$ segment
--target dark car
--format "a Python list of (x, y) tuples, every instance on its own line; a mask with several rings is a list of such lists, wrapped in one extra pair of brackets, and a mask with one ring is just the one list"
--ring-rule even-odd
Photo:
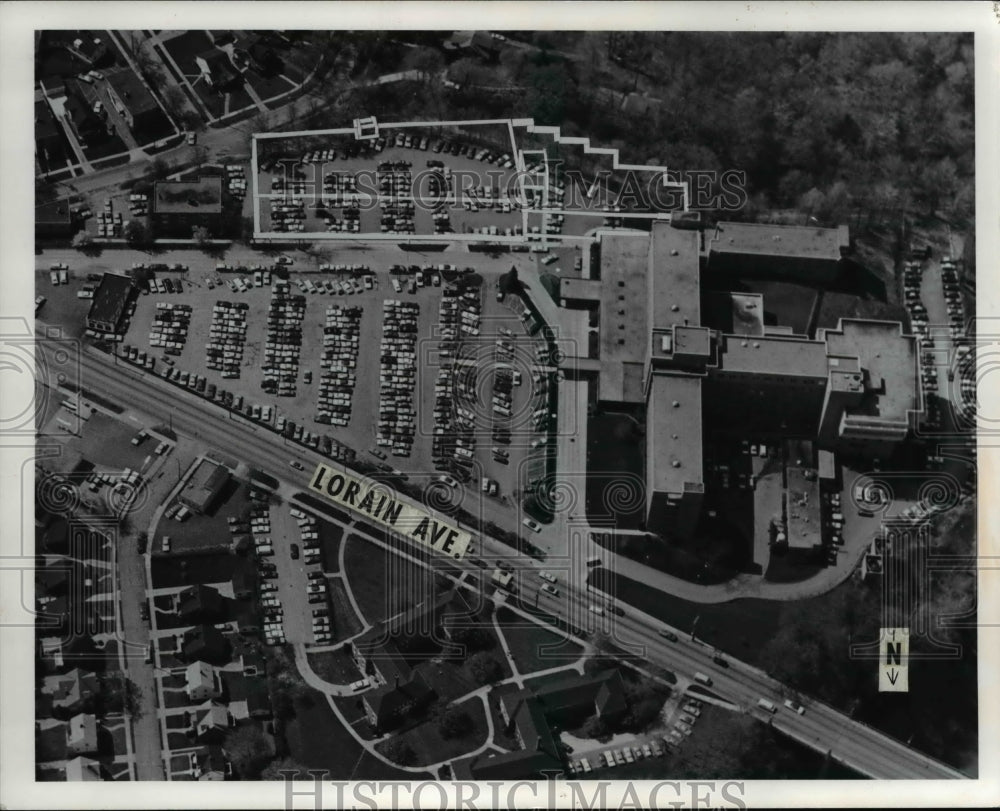
[(721, 667), (728, 668), (729, 664), (727, 660), (720, 656), (715, 655), (712, 660), (715, 664)]
[(140, 613), (141, 619), (145, 621), (149, 621), (150, 615), (148, 603), (145, 600), (140, 603)]
[(300, 550), (298, 545), (294, 543), (290, 545), (290, 549), (291, 559), (295, 560), (299, 559), (300, 555)]
[(662, 629), (658, 631), (659, 635), (663, 637), (672, 642), (678, 642), (678, 636), (674, 633), (668, 630)]

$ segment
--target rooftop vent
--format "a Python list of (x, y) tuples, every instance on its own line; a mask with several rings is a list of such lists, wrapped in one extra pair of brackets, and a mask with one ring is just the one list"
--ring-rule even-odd
[(677, 468), (679, 468), (681, 465), (680, 461), (676, 460), (675, 459), (672, 463), (672, 467)]
[(672, 406), (675, 408), (679, 407), (680, 404), (679, 401), (675, 400), (673, 401), (672, 402)]

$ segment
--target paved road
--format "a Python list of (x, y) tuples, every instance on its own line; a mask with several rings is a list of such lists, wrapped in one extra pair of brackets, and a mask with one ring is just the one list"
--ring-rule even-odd
[[(170, 396), (165, 398), (163, 381), (115, 364), (101, 355), (86, 353), (81, 361), (84, 386), (129, 406), (164, 419), (170, 413), (176, 430), (200, 439), (258, 467), (280, 473), (284, 479), (299, 479), (305, 488), (307, 473), (290, 474), (287, 461), (293, 454), (308, 464), (323, 458), (303, 448), (292, 453), (275, 434), (230, 420), (225, 413), (205, 406), (201, 399), (169, 386)], [(865, 774), (878, 778), (958, 778), (964, 775), (875, 730), (865, 726), (818, 702), (805, 701), (808, 711), (801, 717), (782, 708), (774, 719), (765, 718), (804, 742), (841, 760)], [(620, 642), (644, 644), (648, 660), (689, 678), (698, 670), (713, 676), (713, 689), (720, 697), (752, 709), (759, 697), (767, 697), (779, 705), (790, 691), (771, 678), (731, 658), (729, 669), (715, 667), (710, 649), (683, 636), (677, 643), (668, 642), (657, 634), (660, 623), (631, 609), (627, 615), (615, 619), (615, 631)], [(581, 587), (565, 585), (564, 597), (566, 608), (583, 614), (592, 600)], [(483, 556), (510, 550), (488, 539), (482, 539)], [(532, 599), (530, 577), (524, 578), (528, 599)]]

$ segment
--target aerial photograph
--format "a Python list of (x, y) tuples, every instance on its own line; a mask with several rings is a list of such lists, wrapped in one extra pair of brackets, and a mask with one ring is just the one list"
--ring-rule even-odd
[(977, 668), (976, 49), (973, 33), (524, 30), (78, 30), (34, 30), (34, 318), (35, 408), (23, 417), (34, 477), (33, 663), (34, 781), (283, 781), (315, 769), (332, 781), (697, 780), (975, 780), (980, 777), (980, 706)]

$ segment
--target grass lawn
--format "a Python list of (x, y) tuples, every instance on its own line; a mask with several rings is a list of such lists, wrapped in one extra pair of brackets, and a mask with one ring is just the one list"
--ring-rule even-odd
[[(488, 728), (482, 701), (478, 698), (473, 698), (455, 706), (466, 713), (472, 721), (471, 729), (464, 734), (453, 738), (445, 738), (439, 730), (437, 720), (432, 717), (401, 733), (392, 736), (391, 740), (395, 740), (409, 745), (416, 756), (414, 765), (424, 765), (461, 757), (477, 748), (486, 742)], [(384, 753), (388, 741), (383, 741), (375, 747), (380, 753)]]
[(431, 660), (419, 664), (414, 669), (420, 672), (438, 697), (438, 701), (443, 703), (457, 699), (482, 686), (473, 677), (464, 666), (459, 663), (442, 662)]
[[(708, 705), (704, 707), (692, 734), (674, 748), (667, 747), (664, 757), (646, 759), (612, 768), (594, 769), (586, 779), (662, 779), (668, 775), (673, 779), (859, 779), (859, 775), (780, 734), (754, 719)], [(593, 766), (596, 758), (590, 757)]]
[[(556, 672), (537, 677), (525, 679), (524, 683), (527, 688), (538, 689), (547, 686), (551, 684), (563, 681), (570, 677), (580, 677), (580, 672), (572, 668), (568, 668)], [(608, 661), (608, 668), (614, 667), (614, 663)]]
[(363, 626), (362, 620), (357, 615), (346, 593), (343, 581), (339, 578), (328, 579), (334, 639), (339, 640), (346, 639), (360, 632)]
[(232, 538), (227, 521), (229, 517), (239, 518), (248, 516), (251, 505), (248, 483), (231, 478), (211, 510), (205, 515), (194, 514), (185, 521), (161, 520), (158, 526), (158, 535), (151, 548), (159, 549), (159, 536), (170, 535), (173, 549), (181, 551), (228, 546)]
[(224, 114), (224, 99), (217, 92), (202, 81), (199, 81), (192, 86), (198, 97), (213, 117), (218, 118)]
[(409, 608), (433, 595), (433, 574), (427, 570), (386, 550), (356, 534), (348, 536), (345, 557), (345, 575), (363, 616), (369, 623), (374, 624)]
[(623, 529), (639, 529), (644, 519), (643, 480), (645, 461), (645, 443), (639, 439), (637, 422), (627, 414), (609, 413), (589, 417), (587, 421), (587, 453), (590, 469), (597, 473), (588, 473), (585, 486), (586, 512), (589, 517), (603, 521), (610, 520)]
[(529, 673), (575, 662), (583, 652), (582, 647), (559, 634), (521, 617), (502, 607), (496, 615), (518, 670), (522, 673)]
[(280, 76), (268, 77), (264, 77), (252, 70), (248, 70), (244, 77), (257, 93), (260, 98), (265, 101), (292, 90), (294, 86)]
[(230, 92), (229, 97), (228, 113), (233, 113), (255, 104), (247, 91), (243, 86)]
[(245, 559), (226, 553), (219, 554), (203, 554), (187, 556), (181, 555), (152, 555), (152, 578), (154, 588), (164, 588), (190, 585), (200, 583), (216, 583), (231, 580), (233, 573)]
[(122, 139), (116, 135), (112, 135), (99, 141), (91, 141), (83, 150), (86, 157), (91, 161), (129, 151), (128, 147)]
[(212, 43), (205, 31), (193, 30), (179, 36), (166, 40), (163, 45), (182, 72), (190, 76), (197, 76), (200, 71), (195, 61), (195, 57), (212, 48)]
[(361, 674), (350, 655), (344, 648), (336, 651), (327, 651), (307, 654), (308, 661), (314, 672), (323, 679), (333, 684), (346, 685), (361, 678)]
[(323, 571), (329, 573), (336, 573), (340, 571), (339, 554), (344, 532), (343, 526), (326, 521), (318, 521), (318, 530)]
[(414, 773), (401, 771), (388, 766), (367, 753), (348, 732), (334, 714), (324, 697), (318, 697), (307, 716), (295, 716), (286, 726), (286, 738), (292, 758), (306, 768), (327, 770), (329, 779), (425, 779), (431, 776), (426, 773)]

